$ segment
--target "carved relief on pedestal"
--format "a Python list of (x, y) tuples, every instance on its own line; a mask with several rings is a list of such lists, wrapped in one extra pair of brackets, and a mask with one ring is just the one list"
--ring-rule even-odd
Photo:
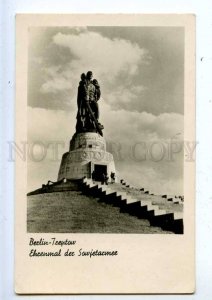
[(68, 153), (67, 160), (70, 163), (74, 162), (93, 161), (101, 161), (108, 162), (112, 160), (113, 160), (113, 158), (112, 154), (109, 153), (104, 151), (100, 151), (84, 150), (76, 150)]

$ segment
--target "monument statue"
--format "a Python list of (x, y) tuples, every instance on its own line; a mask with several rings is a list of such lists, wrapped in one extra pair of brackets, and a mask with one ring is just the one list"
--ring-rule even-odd
[(76, 133), (89, 132), (98, 132), (103, 137), (102, 129), (105, 128), (99, 122), (99, 109), (98, 102), (100, 98), (101, 94), (100, 87), (97, 80), (93, 78), (93, 73), (89, 70), (86, 75), (83, 72), (81, 75), (81, 80), (79, 83), (77, 99), (77, 103), (78, 109), (77, 114)]
[(58, 174), (58, 181), (65, 179), (74, 180), (82, 179), (83, 177), (92, 178), (98, 181), (102, 181), (103, 177), (107, 182), (108, 174), (116, 173), (113, 155), (106, 150), (106, 142), (102, 134), (103, 125), (100, 124), (99, 119), (99, 107), (98, 103), (101, 93), (100, 87), (97, 80), (93, 79), (93, 75), (91, 71), (88, 71), (86, 75), (82, 73), (78, 88), (77, 102), (76, 131), (70, 141), (69, 151), (63, 154), (62, 160)]

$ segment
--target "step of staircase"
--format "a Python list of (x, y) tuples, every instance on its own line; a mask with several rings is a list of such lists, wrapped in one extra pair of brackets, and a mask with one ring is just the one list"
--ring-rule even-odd
[[(124, 181), (122, 186), (115, 185), (113, 186), (103, 185), (97, 182), (94, 182), (90, 179), (84, 178), (82, 184), (82, 188), (83, 192), (90, 195), (90, 196), (99, 198), (99, 200), (111, 205), (120, 207), (120, 213), (127, 213), (141, 219), (148, 219), (153, 227), (154, 226), (160, 227), (164, 230), (174, 231), (174, 233), (183, 234), (183, 213), (181, 212), (170, 211), (170, 208), (168, 211), (160, 207), (162, 204), (158, 205), (152, 203), (157, 196), (151, 195), (146, 194), (147, 199), (139, 199), (126, 193), (128, 191), (124, 191), (122, 187), (123, 185), (126, 190), (126, 185)], [(174, 199), (174, 201), (169, 201), (173, 203), (179, 202), (179, 199)], [(167, 197), (162, 200), (168, 202)], [(144, 196), (140, 197), (138, 198), (143, 198)], [(133, 194), (136, 195), (136, 193)]]

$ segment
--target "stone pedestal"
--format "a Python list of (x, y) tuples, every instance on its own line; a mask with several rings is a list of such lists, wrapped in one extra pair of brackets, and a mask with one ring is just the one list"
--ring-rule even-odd
[(93, 132), (87, 132), (83, 133), (78, 133), (73, 136), (70, 142), (70, 147), (69, 152), (64, 153), (61, 163), (58, 176), (58, 181), (65, 178), (68, 179), (80, 179), (84, 177), (91, 178), (93, 172), (94, 170), (97, 177), (97, 180), (101, 180), (101, 175), (102, 173), (106, 174), (107, 173), (110, 178), (111, 171), (112, 172), (116, 173), (115, 168), (114, 162), (112, 154), (106, 151), (106, 143), (104, 139), (100, 134)]

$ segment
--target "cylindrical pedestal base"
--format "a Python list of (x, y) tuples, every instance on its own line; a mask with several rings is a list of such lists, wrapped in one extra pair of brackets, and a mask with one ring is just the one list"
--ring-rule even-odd
[(96, 180), (101, 180), (103, 174), (110, 177), (111, 173), (116, 173), (115, 168), (114, 162), (112, 154), (106, 151), (106, 144), (104, 138), (97, 133), (86, 132), (88, 133), (83, 133), (75, 134), (72, 139), (70, 143), (70, 151), (63, 155), (58, 176), (58, 181), (64, 178), (69, 179), (79, 179), (85, 177), (90, 178), (92, 177)]

